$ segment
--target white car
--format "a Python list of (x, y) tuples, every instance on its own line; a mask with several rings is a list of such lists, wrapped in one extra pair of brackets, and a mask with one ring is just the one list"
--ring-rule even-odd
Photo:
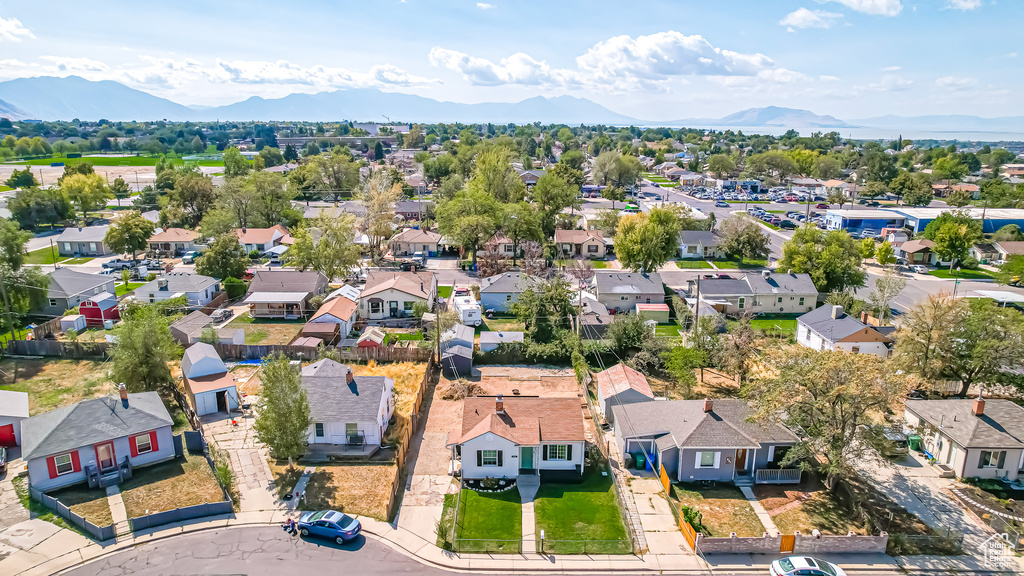
[(832, 563), (819, 559), (806, 556), (790, 556), (774, 561), (770, 565), (770, 574), (773, 576), (845, 576), (845, 572), (838, 566)]
[(914, 265), (912, 268), (913, 271), (920, 274), (928, 274), (929, 270), (926, 266), (922, 265)]

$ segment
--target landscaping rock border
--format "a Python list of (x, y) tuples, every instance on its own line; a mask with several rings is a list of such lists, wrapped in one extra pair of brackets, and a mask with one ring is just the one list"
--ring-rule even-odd
[[(499, 486), (498, 488), (491, 490), (481, 487), (478, 480), (464, 480), (465, 487), (476, 492), (483, 493), (499, 493), (504, 492), (516, 487), (516, 479), (506, 479), (504, 480), (498, 480), (509, 483), (505, 486)], [(472, 483), (478, 484), (475, 487)]]

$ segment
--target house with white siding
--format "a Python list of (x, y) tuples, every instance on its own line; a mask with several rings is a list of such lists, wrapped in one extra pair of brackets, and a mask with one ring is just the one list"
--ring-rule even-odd
[(394, 380), (381, 376), (355, 376), (350, 367), (328, 359), (322, 359), (301, 369), (301, 384), (307, 395), (310, 408), (311, 425), (308, 432), (307, 442), (312, 445), (335, 445), (341, 447), (380, 447), (395, 407)]
[(800, 345), (817, 350), (840, 350), (853, 353), (872, 354), (885, 358), (889, 356), (894, 339), (888, 334), (892, 329), (872, 327), (846, 313), (840, 305), (824, 305), (797, 318), (797, 341)]

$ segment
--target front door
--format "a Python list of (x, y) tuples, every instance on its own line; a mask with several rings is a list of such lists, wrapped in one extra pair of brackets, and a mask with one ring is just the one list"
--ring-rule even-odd
[(115, 467), (115, 455), (112, 442), (108, 442), (96, 446), (97, 463), (100, 471), (105, 471)]
[(735, 464), (735, 468), (738, 473), (742, 474), (746, 473), (746, 465), (747, 449), (739, 449), (736, 451)]
[(395, 318), (399, 317), (399, 303), (396, 301), (389, 301), (389, 305), (390, 317)]
[(520, 469), (533, 469), (533, 447), (520, 447)]

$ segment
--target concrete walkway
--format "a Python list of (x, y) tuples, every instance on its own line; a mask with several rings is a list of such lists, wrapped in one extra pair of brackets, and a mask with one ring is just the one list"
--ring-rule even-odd
[(300, 478), (292, 491), (292, 499), (285, 501), (286, 508), (291, 511), (297, 510), (300, 502), (304, 497), (304, 493), (310, 476), (316, 471), (316, 468), (311, 466), (306, 466)]
[(752, 488), (748, 486), (741, 486), (740, 489), (743, 494), (750, 504), (758, 518), (764, 527), (766, 532), (773, 536), (781, 533), (766, 510), (753, 493)]
[(126, 536), (130, 537), (131, 529), (126, 510), (121, 493), (118, 485), (106, 486), (107, 501), (115, 528), (115, 533), (119, 542)]
[(532, 475), (520, 475), (517, 479), (517, 487), (520, 493), (522, 508), (522, 554), (536, 554), (536, 530), (534, 501), (540, 485), (539, 477)]

